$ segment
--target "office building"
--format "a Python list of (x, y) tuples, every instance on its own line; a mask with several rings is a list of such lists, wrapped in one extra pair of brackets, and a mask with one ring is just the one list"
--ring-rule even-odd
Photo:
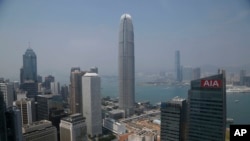
[(180, 61), (180, 51), (178, 50), (176, 51), (175, 52), (175, 68), (176, 80), (177, 82), (181, 82), (182, 80), (182, 75)]
[(135, 75), (134, 54), (134, 34), (132, 20), (131, 16), (128, 14), (123, 14), (120, 19), (119, 38), (119, 55), (118, 59), (119, 65), (118, 64), (119, 78), (118, 76), (119, 84), (119, 108), (125, 111), (125, 118), (134, 114), (135, 93)]
[(76, 114), (71, 115), (62, 119), (61, 118), (60, 127), (60, 141), (87, 141), (87, 130), (86, 126), (85, 119), (80, 113), (76, 113)]
[(37, 81), (37, 58), (35, 52), (29, 47), (23, 55), (23, 65), (21, 69), (20, 70), (20, 83), (21, 81), (20, 87), (23, 91), (27, 91), (27, 97), (31, 98), (35, 98), (38, 92)]
[(21, 115), (20, 110), (16, 107), (9, 107), (6, 112), (5, 114), (6, 118), (7, 135), (7, 141), (20, 141), (24, 140), (22, 138), (22, 130)]
[(60, 83), (58, 82), (51, 82), (50, 85), (52, 95), (53, 94), (57, 94), (55, 95), (60, 94)]
[(188, 93), (188, 131), (188, 140), (191, 141), (197, 140), (208, 141), (225, 141), (226, 119), (226, 88), (225, 71), (220, 71), (219, 74), (199, 79), (191, 81), (191, 87)]
[(176, 97), (171, 100), (166, 102), (162, 102), (161, 105), (161, 140), (166, 141), (174, 141), (172, 140), (181, 141), (185, 141), (186, 133), (186, 125), (187, 113), (186, 115), (187, 105), (186, 100), (178, 97)]
[(51, 90), (51, 82), (55, 82), (55, 77), (51, 75), (47, 75), (49, 76), (46, 76), (43, 84), (45, 89), (45, 92), (46, 90), (48, 94)]
[(30, 124), (35, 121), (36, 121), (35, 105), (34, 99), (25, 98), (25, 99), (18, 100), (13, 102), (13, 105), (17, 107), (19, 110), (20, 108), (21, 116), (21, 121), (22, 125), (26, 124)]
[(78, 113), (82, 113), (82, 76), (86, 73), (85, 71), (81, 71), (80, 68), (71, 68), (70, 81), (71, 82), (70, 87), (70, 104), (71, 114)]
[(126, 126), (122, 123), (116, 122), (114, 119), (110, 118), (107, 118), (103, 119), (103, 127), (107, 129), (116, 134), (121, 135), (126, 133)]
[(38, 92), (38, 86), (37, 82), (35, 82), (32, 80), (25, 80), (24, 83), (21, 84), (21, 90), (26, 91), (27, 92), (26, 97), (29, 98), (35, 98), (37, 96)]
[(57, 141), (57, 131), (55, 127), (53, 126), (52, 125), (50, 121), (45, 120), (41, 120), (41, 121), (34, 122), (31, 124), (24, 125), (22, 128), (23, 134), (23, 141)]
[(12, 83), (9, 83), (5, 81), (6, 82), (1, 82), (0, 85), (0, 90), (2, 93), (4, 97), (4, 101), (6, 105), (7, 108), (12, 106), (12, 104), (14, 100), (14, 87)]
[(69, 90), (67, 85), (63, 85), (62, 87), (61, 85), (61, 91), (60, 91), (62, 96), (65, 102), (66, 100), (69, 104), (68, 100), (69, 96)]
[(37, 98), (37, 107), (36, 112), (37, 110), (37, 120), (49, 120), (50, 118), (51, 112), (57, 110), (63, 110), (63, 103), (62, 96), (58, 95), (50, 94), (48, 95), (38, 95)]
[(199, 68), (194, 68), (193, 71), (193, 79), (192, 80), (200, 79), (201, 75), (201, 69)]
[(29, 47), (26, 51), (24, 55), (23, 56), (23, 65), (22, 70), (23, 68), (22, 73), (23, 75), (21, 79), (22, 79), (21, 81), (23, 84), (25, 80), (34, 80), (32, 81), (37, 82), (37, 58), (35, 52)]
[(2, 92), (0, 90), (0, 140), (3, 141), (7, 141), (7, 131), (6, 124), (6, 120), (5, 116), (6, 108), (4, 100), (4, 96)]
[(82, 112), (84, 117), (86, 117), (87, 128), (87, 132), (88, 136), (92, 137), (101, 135), (102, 133), (102, 123), (101, 104), (101, 95), (100, 91), (101, 89), (101, 81), (99, 76), (95, 73), (87, 73), (83, 76), (82, 77), (82, 97), (83, 105)]

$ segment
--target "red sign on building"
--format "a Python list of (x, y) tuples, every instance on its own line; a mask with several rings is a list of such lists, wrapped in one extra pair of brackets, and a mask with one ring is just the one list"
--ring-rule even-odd
[(201, 87), (206, 88), (221, 88), (222, 86), (222, 81), (220, 80), (201, 80)]

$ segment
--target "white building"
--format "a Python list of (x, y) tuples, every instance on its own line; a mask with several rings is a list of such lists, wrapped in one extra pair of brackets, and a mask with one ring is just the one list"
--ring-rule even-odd
[(60, 140), (63, 141), (85, 141), (87, 140), (86, 131), (87, 130), (86, 127), (85, 118), (80, 113), (76, 113), (76, 114), (71, 115), (65, 118), (61, 119), (60, 126)]
[(59, 82), (52, 82), (50, 83), (51, 93), (54, 94), (59, 94), (60, 92), (60, 86)]
[(95, 73), (87, 73), (83, 76), (82, 77), (82, 93), (83, 109), (82, 107), (83, 112), (82, 112), (84, 117), (86, 117), (87, 128), (87, 132), (88, 136), (92, 137), (97, 136), (102, 134), (102, 124), (101, 105), (101, 97), (100, 90), (101, 86), (100, 77)]
[(124, 124), (117, 122), (113, 119), (109, 118), (105, 118), (104, 120), (103, 118), (103, 127), (113, 132), (113, 133), (121, 135), (122, 134), (126, 133), (126, 126)]
[(14, 99), (14, 88), (13, 84), (9, 83), (8, 83), (2, 82), (4, 83), (0, 83), (0, 90), (3, 94), (5, 103), (6, 103), (6, 106), (7, 108), (12, 106)]
[(35, 122), (35, 108), (34, 101), (33, 99), (25, 98), (27, 99), (23, 99), (15, 101), (13, 103), (14, 106), (18, 107), (19, 110), (20, 108), (21, 113), (22, 125), (27, 124), (31, 124), (34, 120)]

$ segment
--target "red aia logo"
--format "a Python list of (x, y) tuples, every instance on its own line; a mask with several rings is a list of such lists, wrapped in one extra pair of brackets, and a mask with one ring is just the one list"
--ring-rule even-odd
[(222, 81), (220, 80), (201, 80), (201, 87), (208, 88), (221, 88), (222, 84)]

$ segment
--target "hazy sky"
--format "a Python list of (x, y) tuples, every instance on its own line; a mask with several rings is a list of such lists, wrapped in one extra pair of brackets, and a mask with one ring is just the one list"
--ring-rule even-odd
[(82, 70), (86, 70), (93, 66), (98, 66), (100, 74), (117, 74), (118, 61), (118, 34), (120, 17), (123, 13), (127, 13), (131, 14), (134, 26), (135, 44), (135, 63), (137, 72), (144, 70), (154, 71), (169, 70), (174, 68), (174, 54), (175, 50), (180, 50), (181, 54), (181, 65), (196, 67), (206, 64), (216, 65), (221, 67), (226, 66), (238, 66), (250, 64), (250, 2), (247, 0), (211, 0), (207, 1), (195, 0), (146, 0), (142, 1), (128, 0), (93, 0), (89, 1), (81, 0), (4, 0), (0, 0), (0, 77), (15, 79), (19, 80), (19, 70), (22, 66), (22, 56), (28, 47), (28, 42), (31, 42), (31, 47), (37, 55), (38, 73), (43, 76), (50, 74), (57, 76), (64, 75), (68, 79), (70, 68), (78, 65)]

